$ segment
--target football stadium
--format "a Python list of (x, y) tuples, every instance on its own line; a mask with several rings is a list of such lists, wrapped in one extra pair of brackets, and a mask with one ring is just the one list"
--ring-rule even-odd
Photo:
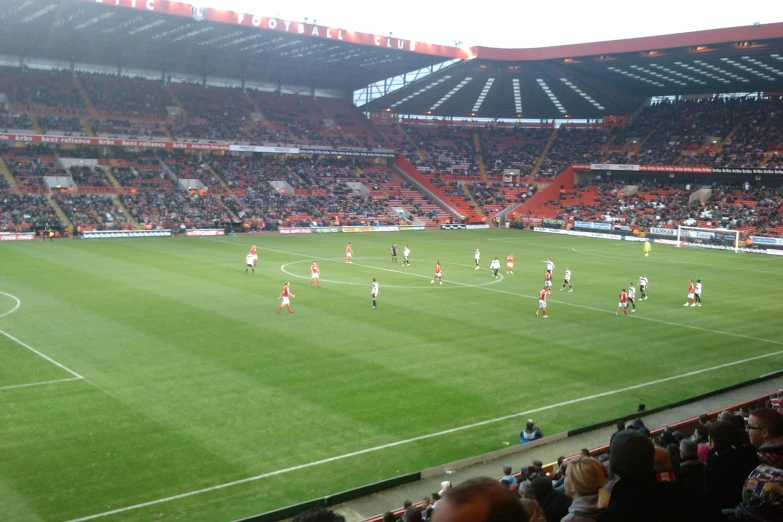
[(0, 522), (165, 521), (228, 522), (539, 521), (783, 520), (783, 26), (783, 22), (534, 48), (444, 45), (304, 21), (164, 0), (22, 0), (0, 2)]

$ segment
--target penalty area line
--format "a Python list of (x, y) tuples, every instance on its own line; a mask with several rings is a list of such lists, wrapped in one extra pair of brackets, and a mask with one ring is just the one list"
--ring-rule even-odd
[(81, 380), (80, 378), (75, 377), (71, 378), (47, 381), (30, 383), (14, 385), (4, 386), (0, 387), (0, 391), (15, 389), (33, 387), (39, 386), (48, 385), (59, 383), (69, 382)]
[(112, 510), (67, 521), (68, 522), (84, 522), (191, 497), (297, 471), (347, 459), (424, 440), (435, 438), (476, 428), (561, 407), (580, 403), (685, 378), (782, 354), (783, 350), (722, 364), (656, 380), (565, 401), (466, 425), (360, 450), (282, 469), (201, 489)]

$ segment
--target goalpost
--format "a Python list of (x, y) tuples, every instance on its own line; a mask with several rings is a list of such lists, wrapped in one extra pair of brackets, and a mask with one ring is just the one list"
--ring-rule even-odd
[(679, 225), (677, 229), (677, 247), (684, 246), (691, 242), (695, 243), (719, 245), (722, 244), (728, 246), (729, 242), (735, 253), (739, 253), (740, 243), (740, 231), (718, 228), (708, 228), (684, 226)]

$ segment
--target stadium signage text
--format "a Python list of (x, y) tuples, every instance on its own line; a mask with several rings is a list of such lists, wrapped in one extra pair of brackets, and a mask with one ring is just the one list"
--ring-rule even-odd
[(601, 230), (611, 230), (611, 225), (607, 223), (597, 223), (593, 222), (575, 221), (575, 228), (581, 228)]
[(330, 156), (343, 156), (366, 157), (396, 158), (396, 154), (392, 152), (378, 152), (355, 150), (317, 149), (301, 148), (298, 153), (305, 154), (312, 154)]
[(398, 227), (400, 231), (423, 231), (426, 229), (425, 226), (413, 225), (401, 225)]
[(783, 246), (783, 239), (779, 238), (775, 238), (760, 236), (749, 236), (753, 243), (757, 244), (766, 245), (770, 245)]
[(312, 229), (314, 233), (322, 234), (335, 233), (340, 233), (343, 231), (339, 228), (333, 227), (325, 227), (321, 228), (314, 228)]
[(375, 35), (299, 22), (233, 11), (194, 6), (189, 3), (159, 0), (79, 0), (83, 2), (106, 4), (124, 8), (171, 15), (191, 19), (197, 22), (207, 21), (324, 39), (362, 45), (369, 45), (398, 51), (415, 52), (446, 57), (467, 59), (471, 56), (469, 50), (456, 47), (424, 43), (387, 36)]
[(467, 229), (467, 226), (463, 224), (442, 224), (441, 227), (442, 230), (463, 230)]
[(367, 226), (345, 226), (341, 228), (343, 233), (354, 233), (371, 232), (373, 227)]
[(193, 230), (186, 230), (185, 235), (188, 236), (221, 236), (225, 235), (225, 230), (221, 229), (197, 229)]
[(313, 230), (310, 228), (279, 228), (279, 234), (312, 234)]
[(487, 224), (472, 225), (468, 224), (467, 226), (466, 224), (466, 229), (470, 230), (479, 229), (488, 229), (491, 227)]
[(544, 218), (542, 221), (543, 224), (556, 225), (561, 225), (559, 226), (565, 225), (565, 220), (561, 219), (548, 218)]
[(676, 236), (677, 234), (677, 230), (675, 229), (671, 229), (654, 227), (650, 229), (650, 233), (655, 235), (672, 236)]
[(20, 234), (6, 233), (0, 233), (0, 241), (6, 241), (29, 240), (35, 240), (37, 236), (33, 233), (24, 233)]

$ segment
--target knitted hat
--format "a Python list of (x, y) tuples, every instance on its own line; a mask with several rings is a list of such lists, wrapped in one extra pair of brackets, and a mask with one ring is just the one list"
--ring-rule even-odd
[(654, 469), (654, 448), (651, 440), (640, 432), (633, 430), (625, 430), (618, 433), (611, 442), (610, 451), (610, 466), (613, 472), (622, 477), (643, 473), (652, 473)]

